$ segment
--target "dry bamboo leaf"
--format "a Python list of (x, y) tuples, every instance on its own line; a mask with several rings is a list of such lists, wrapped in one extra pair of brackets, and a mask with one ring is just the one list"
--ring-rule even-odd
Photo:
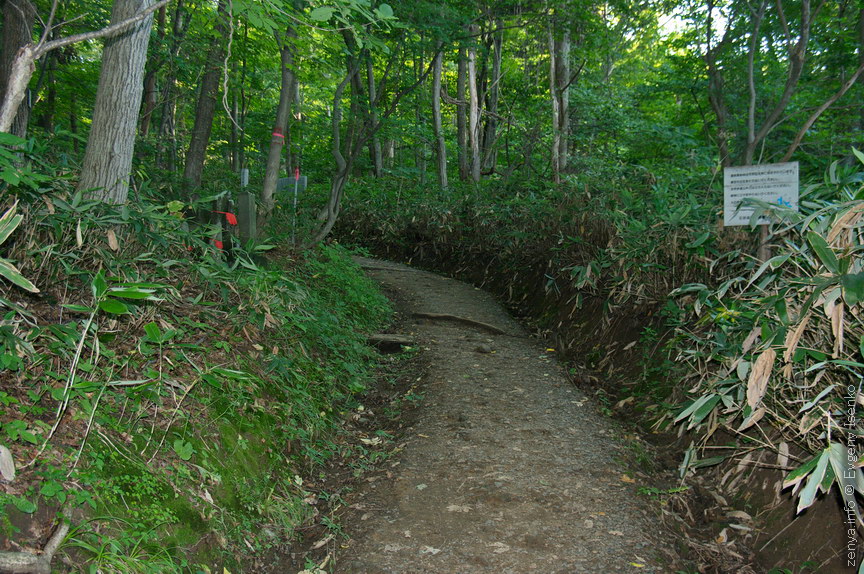
[(751, 409), (755, 409), (765, 395), (776, 355), (776, 352), (772, 349), (767, 349), (761, 353), (753, 364), (748, 382), (747, 395), (747, 401)]
[(840, 358), (843, 351), (844, 341), (844, 335), (845, 331), (844, 326), (844, 312), (845, 304), (839, 299), (834, 305), (831, 315), (831, 320), (832, 330), (834, 337), (834, 343), (833, 358)]
[(49, 214), (54, 215), (56, 211), (53, 203), (50, 198), (44, 196), (43, 200), (49, 213)]
[(839, 218), (834, 224), (828, 234), (827, 241), (830, 245), (840, 236), (842, 232), (848, 230), (855, 225), (859, 221), (864, 210), (864, 202), (862, 202), (850, 209)]
[(79, 248), (83, 246), (83, 235), (81, 225), (81, 220), (79, 219), (77, 223), (76, 230), (76, 244)]
[(792, 359), (802, 336), (805, 331), (811, 315), (808, 312), (795, 329), (787, 333), (786, 339), (784, 344), (786, 348), (784, 355), (784, 362), (789, 363)]
[(787, 469), (789, 462), (789, 445), (785, 442), (781, 442), (778, 447), (778, 455), (777, 462), (778, 466), (783, 469)]
[(748, 429), (752, 426), (758, 422), (763, 418), (766, 413), (766, 409), (764, 407), (760, 407), (754, 411), (751, 415), (744, 420), (737, 430), (738, 432), (742, 432)]
[(804, 414), (800, 420), (799, 425), (799, 435), (805, 435), (811, 431), (815, 427), (819, 424), (823, 416), (823, 412), (820, 410), (813, 410)]
[(759, 336), (761, 332), (761, 327), (754, 327), (748, 335), (744, 341), (742, 345), (742, 354), (748, 353)]
[(114, 231), (109, 229), (106, 234), (108, 243), (110, 249), (114, 251), (119, 251), (119, 244), (117, 240), (116, 235)]

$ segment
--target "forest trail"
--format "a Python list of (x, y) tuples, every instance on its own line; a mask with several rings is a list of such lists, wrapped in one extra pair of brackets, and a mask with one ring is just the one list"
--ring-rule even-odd
[[(345, 520), (344, 530), (350, 538), (336, 565), (337, 573), (530, 573), (670, 573), (676, 557), (672, 541), (659, 525), (659, 503), (637, 493), (639, 484), (619, 461), (628, 457), (616, 423), (598, 413), (585, 394), (568, 381), (552, 350), (546, 349), (486, 293), (461, 282), (394, 263), (358, 258), (358, 263), (398, 301), (400, 313), (408, 319), (402, 328), (416, 338), (429, 366), (417, 390), (424, 395), (414, 426), (406, 431), (401, 450), (385, 463), (386, 479), (366, 481), (348, 499), (355, 512)], [(427, 312), (465, 317), (483, 324), (417, 317)], [(506, 334), (495, 334), (482, 324), (498, 328)]]

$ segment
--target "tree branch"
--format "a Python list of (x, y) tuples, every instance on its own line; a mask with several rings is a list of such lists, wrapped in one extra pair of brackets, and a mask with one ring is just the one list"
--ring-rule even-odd
[(790, 160), (793, 154), (799, 146), (807, 132), (823, 113), (829, 108), (849, 90), (853, 86), (864, 71), (864, 63), (862, 63), (848, 80), (842, 85), (840, 89), (814, 111), (808, 118), (796, 135), (792, 143), (789, 147), (781, 162), (786, 162)]

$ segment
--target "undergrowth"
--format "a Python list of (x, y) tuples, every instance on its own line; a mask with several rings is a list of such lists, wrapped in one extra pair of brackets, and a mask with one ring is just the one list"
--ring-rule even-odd
[[(800, 215), (764, 204), (756, 211), (773, 216), (772, 241), (775, 256), (763, 264), (748, 254), (756, 252), (755, 235), (746, 229), (720, 228), (721, 176), (698, 178), (679, 171), (656, 176), (609, 165), (604, 177), (579, 174), (557, 187), (529, 181), (488, 181), (479, 187), (462, 184), (431, 193), (396, 178), (354, 186), (339, 232), (340, 237), (381, 253), (452, 272), (487, 286), (534, 318), (566, 356), (591, 370), (603, 370), (616, 384), (616, 399), (659, 429), (687, 432), (692, 443), (680, 466), (682, 480), (698, 469), (725, 463), (733, 474), (756, 464), (780, 469), (779, 479), (798, 496), (798, 512), (813, 504), (819, 494), (838, 484), (854, 530), (864, 484), (857, 440), (863, 430), (858, 413), (864, 342), (859, 309), (864, 296), (864, 270), (861, 258), (864, 170), (836, 162), (823, 174), (810, 174), (802, 185)], [(734, 438), (720, 449), (711, 441), (721, 429)], [(580, 377), (596, 387), (598, 377)]]
[(10, 228), (0, 249), (6, 272), (33, 285), (0, 282), (0, 404), (0, 443), (8, 448), (18, 474), (5, 487), (0, 508), (0, 538), (30, 546), (28, 526), (37, 516), (72, 508), (74, 526), (60, 552), (81, 571), (122, 572), (204, 571), (208, 568), (235, 568), (250, 560), (289, 546), (299, 526), (327, 518), (313, 494), (326, 460), (351, 454), (336, 435), (342, 412), (355, 406), (367, 383), (374, 360), (364, 336), (388, 319), (389, 305), (337, 244), (299, 253), (260, 244), (253, 255), (237, 247), (228, 257), (215, 246), (209, 226), (189, 227), (182, 202), (159, 202), (145, 187), (131, 203), (115, 209), (72, 192), (61, 178), (48, 188), (43, 180), (25, 182), (1, 203)]

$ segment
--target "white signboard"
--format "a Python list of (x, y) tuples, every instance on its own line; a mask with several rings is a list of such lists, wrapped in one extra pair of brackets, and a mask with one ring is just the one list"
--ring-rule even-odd
[[(724, 168), (724, 226), (749, 225), (754, 208), (740, 205), (743, 199), (754, 199), (798, 210), (799, 188), (799, 167), (798, 162)], [(766, 224), (770, 221), (762, 216), (758, 221), (759, 224)]]

